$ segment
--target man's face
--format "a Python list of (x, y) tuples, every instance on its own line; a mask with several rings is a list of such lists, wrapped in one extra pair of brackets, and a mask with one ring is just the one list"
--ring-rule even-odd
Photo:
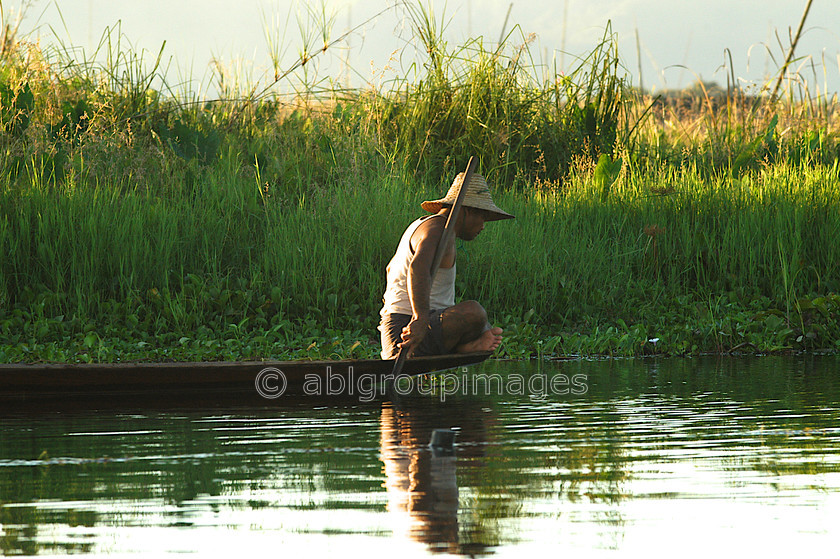
[(469, 207), (463, 207), (463, 223), (460, 231), (458, 237), (466, 241), (474, 240), (483, 229), (487, 215), (483, 210)]

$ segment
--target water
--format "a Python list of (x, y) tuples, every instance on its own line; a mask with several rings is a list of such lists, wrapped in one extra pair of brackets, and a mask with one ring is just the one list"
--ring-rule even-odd
[[(190, 401), (72, 402), (0, 409), (0, 552), (5, 554), (126, 553), (195, 553), (219, 555), (254, 551), (321, 556), (328, 554), (415, 557), (444, 554), (510, 556), (564, 552), (614, 556), (645, 555), (773, 554), (836, 549), (840, 541), (840, 358), (768, 358), (753, 359), (631, 360), (545, 364), (492, 362), (453, 376), (432, 395), (410, 394), (396, 402), (213, 400)], [(524, 379), (576, 378), (587, 393), (526, 394), (509, 381), (519, 375)], [(456, 428), (454, 452), (432, 451), (427, 445), (435, 428)], [(464, 377), (481, 381), (464, 389)]]

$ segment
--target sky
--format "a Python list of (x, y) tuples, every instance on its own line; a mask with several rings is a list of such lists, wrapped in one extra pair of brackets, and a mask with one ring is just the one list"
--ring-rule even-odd
[[(700, 79), (725, 85), (730, 68), (743, 88), (755, 87), (770, 79), (781, 65), (808, 0), (490, 0), (451, 0), (447, 2), (422, 0), (433, 7), (437, 21), (446, 22), (444, 36), (451, 45), (461, 45), (467, 38), (481, 37), (485, 45), (497, 44), (503, 29), (514, 32), (509, 43), (519, 44), (532, 32), (536, 37), (530, 48), (538, 63), (557, 64), (567, 71), (577, 57), (588, 54), (601, 39), (608, 23), (618, 39), (619, 53), (629, 80), (653, 91), (686, 87)], [(108, 28), (119, 28), (123, 41), (136, 51), (148, 51), (145, 59), (154, 59), (165, 40), (164, 57), (170, 83), (179, 82), (213, 97), (215, 85), (210, 61), (218, 59), (234, 78), (252, 82), (273, 74), (267, 35), (283, 46), (280, 67), (285, 69), (294, 62), (303, 43), (297, 18), (307, 19), (306, 3), (296, 0), (28, 0), (20, 32), (44, 43), (70, 45), (89, 57)], [(404, 75), (416, 58), (414, 48), (405, 49), (409, 36), (404, 8), (394, 7), (394, 0), (316, 0), (315, 12), (333, 14), (332, 39), (355, 27), (355, 32), (316, 59), (318, 74), (359, 86), (387, 79), (391, 75)], [(812, 91), (840, 91), (840, 1), (814, 0), (796, 54), (800, 59), (795, 63)], [(3, 2), (4, 16), (9, 21), (22, 5)], [(322, 45), (321, 37), (312, 37), (313, 44)]]

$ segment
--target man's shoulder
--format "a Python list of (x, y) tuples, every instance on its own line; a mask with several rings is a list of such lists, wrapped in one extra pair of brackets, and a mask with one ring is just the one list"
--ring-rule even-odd
[(445, 227), (446, 220), (446, 216), (437, 214), (432, 215), (424, 216), (414, 222), (419, 222), (417, 228), (434, 229), (441, 228)]
[(420, 244), (430, 240), (438, 241), (445, 227), (445, 216), (435, 215), (431, 215), (420, 219), (411, 236), (411, 243), (415, 249)]
[(442, 231), (445, 227), (445, 223), (446, 221), (445, 216), (437, 215), (421, 217), (415, 229), (415, 237), (418, 232), (425, 236), (433, 232)]

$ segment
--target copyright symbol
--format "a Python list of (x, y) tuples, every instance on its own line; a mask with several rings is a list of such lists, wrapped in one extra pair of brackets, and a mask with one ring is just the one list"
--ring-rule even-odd
[(276, 368), (272, 367), (268, 367), (261, 370), (257, 375), (255, 381), (255, 386), (257, 391), (263, 398), (270, 399), (275, 399), (283, 395), (287, 387), (287, 381), (283, 372)]

